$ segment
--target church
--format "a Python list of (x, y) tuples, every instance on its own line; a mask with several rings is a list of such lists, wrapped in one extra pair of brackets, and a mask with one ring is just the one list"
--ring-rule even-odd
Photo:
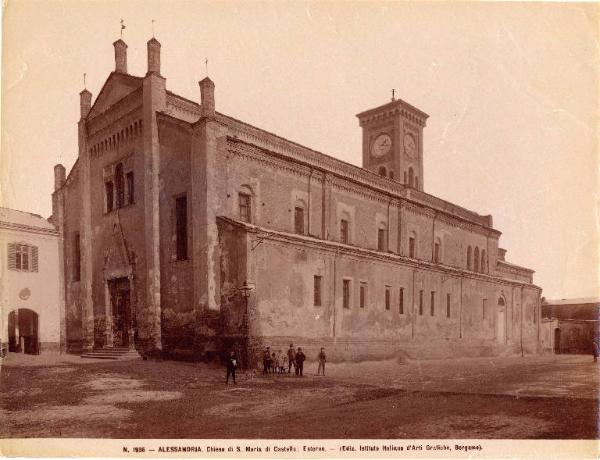
[(95, 349), (132, 348), (144, 356), (194, 360), (209, 359), (233, 348), (252, 364), (265, 346), (284, 350), (292, 343), (303, 348), (310, 358), (323, 346), (332, 360), (384, 359), (399, 356), (425, 358), (537, 353), (540, 323), (540, 287), (533, 284), (533, 270), (507, 262), (491, 215), (481, 215), (426, 193), (423, 163), (423, 138), (428, 115), (399, 98), (356, 115), (362, 132), (362, 168), (290, 141), (217, 111), (214, 83), (208, 77), (199, 82), (199, 101), (189, 100), (169, 91), (161, 69), (161, 44), (153, 37), (147, 44), (147, 74), (141, 78), (127, 72), (127, 44), (121, 39), (114, 43), (115, 66), (92, 105), (92, 94), (84, 89), (80, 94), (79, 155), (68, 176), (63, 165), (54, 166), (53, 219), (60, 237), (60, 277), (64, 288), (66, 344), (69, 352), (80, 353)]

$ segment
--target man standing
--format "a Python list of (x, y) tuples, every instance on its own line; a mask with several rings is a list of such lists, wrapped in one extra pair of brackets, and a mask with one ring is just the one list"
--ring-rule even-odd
[(320, 375), (321, 371), (323, 376), (325, 375), (325, 369), (326, 355), (324, 351), (324, 348), (322, 347), (319, 354), (318, 355), (318, 360), (319, 362), (317, 375)]
[(270, 362), (271, 358), (270, 353), (270, 347), (266, 347), (263, 353), (263, 374), (268, 374), (270, 366)]
[(305, 354), (302, 352), (302, 348), (299, 347), (297, 352), (296, 353), (295, 358), (296, 356), (296, 375), (303, 376), (303, 364), (306, 358)]
[(287, 352), (288, 358), (288, 373), (292, 372), (291, 371), (291, 367), (294, 365), (295, 367), (295, 362), (296, 354), (292, 344), (291, 343)]
[(226, 363), (227, 369), (226, 383), (227, 385), (229, 380), (230, 374), (232, 377), (234, 386), (236, 383), (236, 377), (235, 372), (237, 365), (237, 363), (234, 351), (231, 351), (228, 358)]

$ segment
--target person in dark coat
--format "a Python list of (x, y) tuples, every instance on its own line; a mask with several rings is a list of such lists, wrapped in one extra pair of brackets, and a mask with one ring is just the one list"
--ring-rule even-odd
[(288, 358), (288, 373), (292, 372), (291, 371), (291, 367), (294, 366), (295, 368), (295, 361), (296, 353), (292, 343), (291, 343), (287, 352)]
[(302, 352), (302, 348), (299, 347), (297, 352), (296, 353), (295, 357), (296, 361), (295, 366), (296, 364), (296, 375), (301, 376), (303, 376), (303, 364), (306, 358), (305, 354)]
[(593, 361), (596, 362), (597, 362), (599, 352), (598, 347), (598, 340), (596, 339), (592, 339), (591, 344), (591, 350), (593, 357)]
[(263, 374), (268, 374), (270, 367), (270, 359), (271, 361), (270, 352), (270, 347), (266, 347), (264, 352), (263, 353), (263, 366), (264, 366), (263, 370)]
[(226, 384), (228, 384), (229, 378), (231, 376), (233, 380), (233, 384), (236, 384), (236, 377), (235, 373), (237, 366), (237, 362), (235, 354), (232, 350), (228, 357), (226, 365), (227, 369)]
[(321, 348), (319, 353), (318, 356), (318, 363), (319, 361), (317, 375), (318, 375), (322, 372), (323, 377), (325, 374), (325, 369), (326, 355), (324, 349), (325, 348)]

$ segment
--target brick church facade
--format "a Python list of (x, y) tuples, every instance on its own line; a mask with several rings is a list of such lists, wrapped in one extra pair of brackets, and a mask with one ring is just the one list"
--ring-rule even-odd
[(136, 347), (142, 354), (202, 360), (229, 347), (240, 347), (254, 357), (262, 346), (285, 348), (291, 342), (313, 354), (324, 345), (333, 359), (380, 358), (403, 354), (416, 357), (466, 356), (537, 352), (541, 289), (532, 283), (533, 271), (507, 262), (490, 215), (480, 215), (424, 192), (423, 133), (428, 115), (399, 99), (357, 115), (363, 134), (363, 168), (304, 147), (216, 111), (214, 85), (208, 77), (200, 82), (200, 104), (169, 92), (160, 70), (160, 43), (154, 38), (148, 42), (148, 72), (143, 78), (127, 74), (127, 46), (121, 39), (114, 43), (115, 67), (94, 102), (87, 89), (80, 93), (79, 157), (67, 177), (63, 165), (56, 165), (52, 215), (60, 235), (61, 271), (65, 292), (65, 317), (68, 348), (72, 353), (104, 346)]

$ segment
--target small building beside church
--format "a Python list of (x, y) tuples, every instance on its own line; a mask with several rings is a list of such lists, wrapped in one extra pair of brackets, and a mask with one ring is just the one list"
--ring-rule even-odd
[(542, 304), (542, 320), (551, 324), (552, 330), (546, 333), (546, 343), (550, 339), (549, 347), (557, 354), (591, 354), (591, 342), (600, 338), (600, 298), (580, 298), (578, 299), (543, 299)]
[(0, 208), (0, 303), (1, 307), (0, 334), (3, 352), (38, 354), (47, 351), (59, 351), (65, 335), (64, 328), (64, 313), (61, 292), (63, 285), (59, 276), (59, 234), (52, 223), (38, 215), (6, 208)]
[(200, 101), (189, 100), (169, 91), (160, 66), (161, 44), (154, 38), (147, 42), (148, 64), (145, 77), (127, 73), (127, 46), (122, 39), (114, 43), (115, 67), (93, 103), (90, 91), (80, 92), (79, 157), (67, 176), (63, 165), (56, 165), (53, 217), (62, 240), (61, 260), (64, 272), (68, 350), (78, 352), (100, 347), (136, 347), (142, 354), (201, 360), (235, 347), (252, 361), (265, 345), (282, 349), (292, 343), (315, 355), (323, 345), (332, 359), (385, 358), (401, 353), (416, 357), (473, 356), (537, 352), (540, 321), (540, 288), (533, 283), (533, 270), (510, 263), (499, 243), (501, 232), (493, 226), (492, 216), (475, 212), (426, 193), (423, 140), (428, 114), (398, 98), (356, 115), (363, 134), (361, 168), (283, 138), (216, 110), (215, 85), (208, 77), (199, 82)]

